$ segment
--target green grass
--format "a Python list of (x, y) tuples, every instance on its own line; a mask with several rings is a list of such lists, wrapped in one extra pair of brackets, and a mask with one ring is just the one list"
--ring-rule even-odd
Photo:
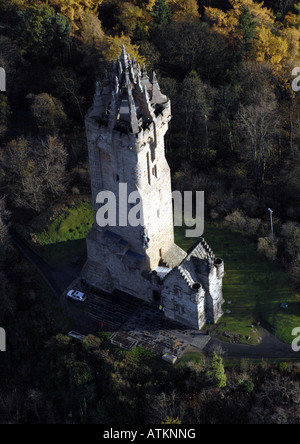
[(40, 245), (56, 244), (55, 243), (81, 239), (85, 238), (93, 223), (92, 207), (90, 203), (83, 202), (66, 210), (46, 227), (42, 232), (37, 234)]
[[(223, 315), (219, 322), (227, 322), (223, 330), (242, 335), (241, 342), (248, 342), (245, 338), (252, 333), (251, 323), (260, 321), (262, 325), (273, 332), (282, 341), (290, 343), (292, 338), (291, 333), (292, 329), (300, 324), (300, 299), (296, 292), (292, 282), (290, 276), (273, 263), (259, 255), (256, 250), (256, 245), (241, 235), (219, 227), (213, 224), (206, 222), (205, 226), (204, 237), (216, 255), (224, 259), (226, 273), (223, 282), (223, 294), (225, 301), (223, 308), (224, 312), (228, 309), (232, 313)], [(184, 227), (178, 227), (175, 231), (176, 242), (183, 248), (187, 249), (195, 242), (195, 238), (184, 238)], [(281, 302), (287, 302), (290, 306), (285, 310), (280, 308)], [(226, 303), (231, 300), (230, 306)]]
[(69, 258), (75, 256), (80, 256), (84, 259), (87, 255), (86, 248), (86, 237), (93, 223), (92, 207), (90, 203), (82, 202), (65, 210), (44, 229), (39, 233), (35, 233), (39, 243), (39, 252), (45, 261), (55, 268), (59, 269), (63, 268), (64, 261)]

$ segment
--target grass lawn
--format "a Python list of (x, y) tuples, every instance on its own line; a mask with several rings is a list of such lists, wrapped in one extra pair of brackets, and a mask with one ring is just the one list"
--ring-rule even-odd
[(37, 234), (37, 236), (41, 245), (45, 245), (52, 244), (85, 238), (93, 223), (92, 207), (90, 203), (83, 202), (66, 210), (48, 225), (42, 232)]
[(62, 262), (67, 258), (74, 256), (86, 257), (86, 237), (93, 223), (92, 207), (90, 203), (82, 202), (64, 211), (39, 233), (36, 233), (40, 246), (40, 255), (51, 265), (59, 269)]
[[(205, 226), (204, 237), (216, 255), (224, 259), (226, 273), (223, 282), (223, 294), (225, 301), (222, 311), (231, 310), (230, 314), (225, 313), (218, 323), (226, 322), (226, 326), (219, 331), (229, 331), (233, 333), (242, 335), (241, 342), (247, 343), (246, 337), (252, 333), (251, 322), (259, 322), (284, 342), (290, 343), (292, 339), (291, 332), (294, 327), (300, 326), (300, 297), (296, 292), (289, 275), (257, 253), (255, 244), (251, 242), (241, 235), (219, 227), (213, 224), (206, 222)], [(184, 238), (184, 227), (176, 227), (175, 232), (176, 241), (182, 248), (187, 249), (195, 242), (195, 238)], [(288, 309), (280, 309), (281, 302), (288, 302)], [(227, 301), (231, 301), (230, 306)]]

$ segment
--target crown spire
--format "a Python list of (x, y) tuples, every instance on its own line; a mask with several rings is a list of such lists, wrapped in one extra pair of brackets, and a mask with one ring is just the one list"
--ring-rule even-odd
[(141, 68), (134, 57), (131, 58), (123, 44), (121, 54), (110, 65), (109, 73), (106, 70), (101, 91), (98, 81), (96, 87), (93, 106), (90, 112), (90, 116), (99, 118), (99, 123), (108, 126), (109, 130), (117, 129), (122, 132), (129, 131), (136, 135), (141, 129), (141, 125), (143, 122), (146, 126), (156, 119), (157, 114), (154, 110), (160, 111), (165, 106), (158, 108), (154, 106), (158, 104), (168, 104), (168, 98), (161, 93), (155, 72), (153, 72), (152, 82), (149, 78), (145, 64)]

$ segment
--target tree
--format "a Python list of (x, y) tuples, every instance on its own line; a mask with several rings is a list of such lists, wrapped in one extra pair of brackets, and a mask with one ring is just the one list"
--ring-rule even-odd
[(6, 208), (5, 198), (4, 197), (0, 197), (0, 251), (7, 245), (8, 239), (8, 229), (9, 225), (10, 213)]
[(120, 55), (122, 50), (122, 46), (125, 45), (126, 52), (132, 57), (134, 56), (137, 62), (141, 65), (145, 63), (145, 59), (140, 55), (138, 50), (138, 46), (132, 44), (129, 37), (125, 35), (121, 34), (121, 36), (113, 36), (115, 37), (110, 36), (106, 37), (105, 42), (105, 47), (103, 51), (103, 54), (106, 60), (110, 62), (116, 59)]
[(47, 93), (43, 93), (36, 95), (31, 93), (27, 97), (30, 102), (30, 108), (38, 126), (41, 131), (47, 134), (57, 134), (62, 127), (66, 125), (67, 119), (67, 115), (65, 114), (64, 107), (61, 101)]
[(172, 13), (172, 17), (174, 21), (181, 20), (185, 18), (186, 17), (192, 17), (195, 19), (199, 19), (199, 13), (198, 8), (199, 10), (198, 4), (196, 0), (177, 0), (175, 1), (171, 0), (167, 0), (167, 4), (168, 4), (170, 8)]
[(246, 59), (250, 57), (253, 51), (253, 40), (256, 34), (256, 29), (257, 23), (253, 19), (253, 14), (251, 14), (247, 6), (243, 5), (239, 18), (237, 30), (241, 32), (240, 45), (241, 43), (242, 50)]
[(67, 17), (71, 23), (74, 31), (78, 31), (81, 27), (81, 22), (84, 16), (83, 13), (87, 11), (96, 13), (97, 9), (101, 4), (103, 0), (45, 0), (49, 6), (54, 6), (55, 10)]
[(264, 184), (267, 171), (272, 171), (272, 167), (278, 156), (276, 149), (276, 135), (278, 134), (280, 121), (278, 109), (278, 104), (272, 80), (272, 72), (268, 65), (251, 63), (245, 65), (241, 73), (241, 78), (244, 79), (243, 89), (244, 91), (243, 102), (240, 106), (236, 117), (238, 126), (243, 142), (240, 146), (240, 155), (247, 163), (251, 175), (255, 180), (256, 189), (259, 190)]
[[(214, 30), (219, 33), (225, 36), (229, 43), (236, 44), (236, 41), (243, 43), (244, 49), (246, 44), (252, 50), (246, 55), (258, 61), (269, 62), (272, 67), (274, 73), (278, 74), (280, 81), (286, 82), (285, 78), (281, 73), (288, 64), (293, 62), (295, 67), (299, 60), (299, 31), (296, 26), (291, 25), (286, 22), (284, 26), (276, 20), (274, 13), (269, 9), (264, 6), (263, 2), (259, 3), (252, 0), (229, 0), (232, 7), (225, 12), (217, 8), (205, 7), (205, 20), (212, 24)], [(252, 34), (255, 30), (255, 36)]]
[(56, 137), (49, 136), (44, 139), (30, 139), (20, 138), (12, 141), (8, 144), (1, 160), (2, 174), (2, 187), (6, 190), (14, 206), (33, 209), (38, 212), (48, 204), (50, 198), (64, 192), (66, 180), (66, 174), (65, 169), (67, 157), (65, 149), (60, 141)]
[(236, 133), (235, 129), (234, 120), (238, 107), (240, 89), (239, 85), (232, 85), (228, 84), (230, 85), (221, 86), (218, 90), (215, 100), (214, 109), (219, 120), (220, 125), (221, 137), (220, 139), (222, 143), (223, 147), (229, 146), (231, 151), (235, 151), (235, 145)]
[(26, 51), (30, 55), (34, 57), (48, 57), (51, 50), (63, 49), (69, 46), (71, 41), (70, 37), (71, 25), (66, 17), (56, 14), (53, 8), (52, 8), (47, 5), (42, 4), (31, 6), (21, 11), (17, 11), (18, 22), (16, 28), (16, 34), (22, 46)]
[(84, 46), (85, 44), (85, 51), (87, 46), (93, 47), (98, 51), (102, 49), (104, 38), (104, 33), (102, 29), (101, 23), (97, 16), (89, 11), (85, 11), (82, 15), (81, 25), (80, 32), (80, 39)]
[(238, 114), (238, 119), (241, 130), (245, 137), (247, 143), (244, 148), (244, 155), (248, 157), (248, 161), (253, 165), (256, 188), (260, 188), (264, 184), (267, 165), (267, 163), (271, 156), (272, 148), (271, 139), (276, 133), (279, 123), (277, 109), (277, 104), (274, 97), (269, 101), (265, 101), (261, 100), (258, 104), (253, 104), (246, 106), (241, 105)]
[(161, 424), (181, 424), (181, 422), (179, 418), (180, 417), (174, 418), (167, 416), (165, 420), (161, 422), (163, 423)]
[(172, 18), (172, 13), (170, 7), (166, 4), (166, 0), (156, 0), (151, 13), (153, 20), (153, 26), (156, 27), (161, 27), (166, 25), (171, 22)]
[(10, 105), (9, 105), (7, 97), (2, 94), (0, 96), (0, 126), (2, 125), (6, 126), (8, 122), (11, 113), (10, 110)]
[(150, 22), (151, 22), (151, 16), (149, 12), (145, 8), (141, 8), (130, 3), (121, 4), (121, 13), (118, 17), (119, 24), (118, 28), (122, 31), (127, 35), (132, 36), (135, 30), (139, 29), (148, 34)]
[(208, 369), (207, 375), (215, 387), (222, 388), (226, 387), (227, 383), (227, 379), (223, 363), (223, 359), (214, 351), (213, 353), (213, 357), (211, 363), (211, 367), (209, 371)]
[(43, 177), (43, 184), (46, 190), (51, 193), (52, 196), (59, 196), (65, 192), (65, 184), (67, 183), (66, 176), (67, 153), (65, 147), (57, 137), (49, 136), (48, 137), (40, 141), (40, 146), (38, 150), (38, 159), (40, 175)]
[[(206, 97), (205, 87), (203, 83), (195, 72), (191, 72), (184, 80), (182, 84), (182, 91), (177, 104), (178, 108), (178, 111), (184, 133), (184, 146), (190, 160), (196, 155), (196, 149), (199, 150), (199, 145), (203, 144), (203, 151), (209, 152), (208, 123), (209, 109)], [(201, 126), (203, 130), (201, 138)]]
[(181, 80), (185, 77), (192, 71), (196, 71), (202, 80), (209, 81), (211, 84), (218, 85), (228, 80), (228, 74), (233, 68), (232, 58), (231, 54), (228, 50), (224, 37), (212, 31), (208, 24), (194, 19), (190, 17), (186, 17), (178, 22), (173, 21), (152, 34), (152, 38), (161, 54), (161, 59), (162, 71), (172, 72), (172, 76)]

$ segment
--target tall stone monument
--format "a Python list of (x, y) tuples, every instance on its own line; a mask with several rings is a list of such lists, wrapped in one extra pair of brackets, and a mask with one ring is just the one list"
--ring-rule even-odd
[[(101, 90), (97, 83), (93, 104), (86, 117), (86, 127), (89, 155), (94, 224), (87, 237), (88, 258), (81, 274), (90, 284), (111, 293), (116, 289), (154, 304), (163, 306), (166, 317), (182, 323), (194, 329), (200, 329), (208, 319), (213, 323), (222, 315), (222, 280), (224, 273), (224, 265), (222, 259), (216, 258), (204, 239), (200, 238), (187, 253), (174, 243), (174, 234), (170, 170), (165, 156), (164, 139), (171, 116), (170, 100), (161, 92), (154, 72), (151, 82), (144, 66), (142, 68), (127, 54), (123, 46), (121, 55), (112, 63), (110, 72), (106, 74)], [(103, 191), (114, 197), (117, 209), (115, 222), (104, 226), (99, 226), (98, 211), (105, 203), (99, 197)], [(134, 208), (135, 202), (128, 201), (127, 196), (137, 191), (140, 197), (139, 208), (143, 223), (134, 225), (128, 223), (127, 217)]]

